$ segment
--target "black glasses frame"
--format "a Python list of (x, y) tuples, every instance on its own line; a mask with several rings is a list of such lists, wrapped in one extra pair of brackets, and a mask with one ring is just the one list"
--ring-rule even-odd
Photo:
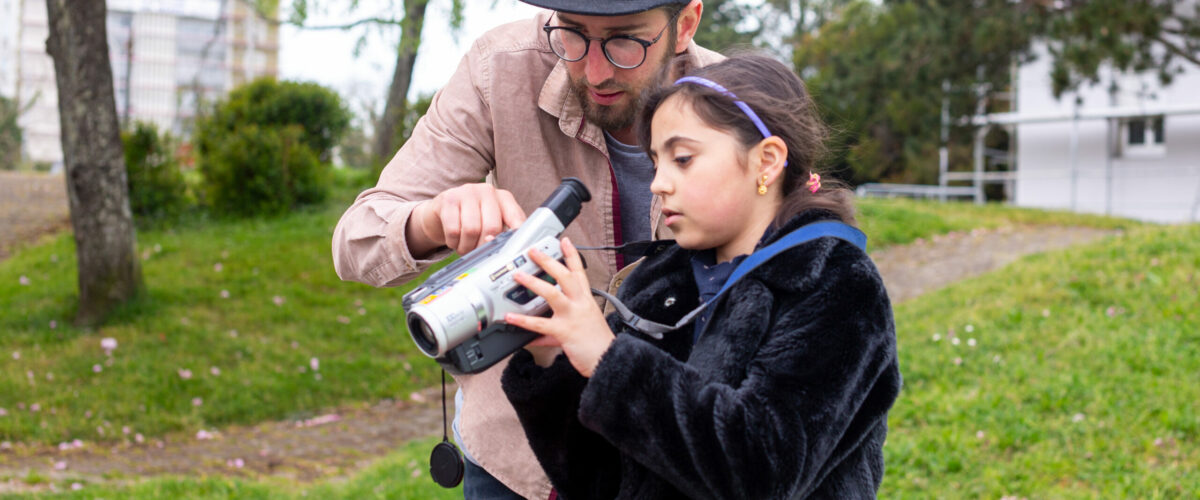
[[(605, 38), (595, 37), (590, 37), (575, 28), (563, 26), (550, 26), (551, 17), (542, 28), (547, 36), (547, 40), (553, 50), (554, 44), (552, 38), (555, 30), (564, 30), (572, 33), (587, 41), (582, 55), (577, 58), (571, 59), (554, 51), (557, 56), (561, 59), (568, 62), (576, 62), (586, 57), (590, 50), (592, 40), (600, 42), (602, 52), (610, 63), (619, 68), (626, 69), (638, 68), (646, 59), (648, 48), (659, 41), (668, 28), (674, 23), (683, 9), (680, 9), (670, 16), (669, 20), (654, 39), (648, 41), (631, 35), (616, 35)], [(611, 41), (620, 39), (633, 41), (642, 46), (642, 57), (635, 65), (623, 65), (616, 62), (607, 50), (607, 44)]]

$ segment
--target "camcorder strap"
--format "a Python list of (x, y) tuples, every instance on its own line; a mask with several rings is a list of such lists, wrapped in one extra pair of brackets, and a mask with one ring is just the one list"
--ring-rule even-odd
[[(658, 323), (641, 317), (631, 311), (617, 298), (603, 291), (593, 288), (591, 293), (601, 296), (610, 302), (623, 322), (631, 328), (656, 339), (662, 339), (664, 333), (679, 329), (687, 325), (709, 306), (715, 303), (731, 288), (733, 284), (748, 273), (786, 250), (821, 237), (835, 237), (846, 241), (866, 252), (867, 236), (859, 230), (842, 222), (832, 221), (820, 221), (803, 226), (785, 235), (771, 244), (752, 253), (736, 267), (718, 293), (708, 301), (691, 311), (673, 325)], [(642, 244), (647, 242), (635, 242), (628, 245)]]
[(442, 369), (442, 403), (443, 425), (443, 441), (435, 445), (430, 457), (430, 473), (435, 482), (445, 488), (453, 488), (459, 485), (464, 477), (465, 465), (461, 452), (457, 448), (448, 438), (446, 403), (446, 374)]

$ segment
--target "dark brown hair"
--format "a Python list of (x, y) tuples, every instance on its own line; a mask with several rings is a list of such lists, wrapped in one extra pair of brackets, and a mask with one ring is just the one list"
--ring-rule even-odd
[[(751, 54), (740, 54), (715, 64), (694, 70), (687, 75), (702, 77), (722, 86), (754, 110), (769, 131), (788, 145), (787, 164), (780, 184), (783, 190), (783, 202), (774, 222), (779, 227), (799, 213), (813, 209), (829, 211), (846, 224), (855, 225), (853, 194), (840, 182), (831, 178), (822, 178), (820, 190), (813, 194), (805, 186), (816, 164), (826, 152), (825, 143), (828, 133), (802, 80), (781, 62), (766, 56)], [(639, 142), (649, 155), (650, 151), (651, 120), (659, 107), (669, 96), (678, 95), (687, 101), (698, 116), (709, 126), (732, 134), (747, 150), (762, 141), (762, 135), (747, 115), (734, 104), (734, 99), (714, 89), (696, 84), (671, 85), (649, 91), (645, 98), (635, 126)]]

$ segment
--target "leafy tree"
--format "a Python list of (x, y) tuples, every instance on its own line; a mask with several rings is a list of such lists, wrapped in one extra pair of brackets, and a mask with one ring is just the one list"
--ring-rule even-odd
[(727, 52), (729, 49), (754, 46), (754, 39), (763, 33), (763, 23), (757, 23), (752, 27), (746, 26), (747, 20), (759, 18), (760, 8), (746, 5), (736, 0), (710, 0), (704, 2), (704, 21), (700, 23), (693, 40), (700, 46), (720, 52)]
[(1045, 30), (1045, 38), (1053, 58), (1052, 80), (1055, 96), (1084, 83), (1099, 83), (1099, 69), (1105, 64), (1121, 71), (1154, 72), (1164, 84), (1170, 84), (1174, 76), (1188, 66), (1194, 69), (1200, 68), (1200, 3), (1177, 0), (1093, 0), (1064, 2), (1052, 12)]
[(851, 0), (767, 0), (759, 2), (749, 2), (745, 0), (712, 0), (704, 2), (705, 21), (701, 24), (695, 36), (696, 42), (705, 47), (723, 52), (730, 48), (752, 47), (778, 54), (784, 59), (789, 59), (792, 47), (806, 34), (815, 31)]
[[(1028, 61), (1035, 43), (1043, 41), (1051, 48), (1056, 93), (1086, 82), (1097, 82), (1098, 67), (1108, 64), (1122, 70), (1157, 71), (1166, 82), (1184, 64), (1195, 63), (1197, 43), (1200, 39), (1195, 13), (1183, 12), (1184, 1), (1142, 1), (1094, 0), (1086, 2), (1047, 2), (1039, 0), (975, 0), (969, 3), (950, 0), (892, 0), (879, 4), (865, 0), (856, 0), (836, 11), (819, 29), (796, 40), (794, 65), (805, 78), (829, 122), (837, 128), (832, 165), (849, 172), (847, 176), (854, 183), (877, 181), (933, 183), (936, 179), (941, 103), (946, 98), (954, 117), (967, 116), (997, 104), (988, 94), (1006, 90), (1011, 84), (1011, 65)], [(969, 126), (953, 126), (950, 135), (951, 164), (969, 163), (973, 132)], [(943, 84), (949, 84), (949, 92), (943, 92)]]
[[(389, 0), (386, 12), (402, 12), (404, 17), (367, 16), (346, 24), (321, 26), (307, 24), (310, 11), (322, 4), (322, 0), (292, 0), (292, 14), (287, 22), (305, 29), (329, 29), (350, 30), (362, 27), (376, 27), (387, 37), (393, 37), (396, 54), (396, 60), (391, 81), (387, 92), (384, 111), (375, 125), (374, 152), (375, 162), (380, 165), (385, 164), (393, 155), (409, 132), (402, 125), (409, 112), (407, 96), (412, 80), (415, 63), (423, 32), (425, 13), (431, 0)], [(463, 20), (464, 0), (450, 0), (451, 29), (459, 29)], [(347, 6), (351, 14), (359, 12), (360, 5), (358, 0), (351, 0)], [(363, 30), (358, 43), (360, 47), (366, 42), (367, 32)], [(256, 0), (261, 3), (266, 0)]]

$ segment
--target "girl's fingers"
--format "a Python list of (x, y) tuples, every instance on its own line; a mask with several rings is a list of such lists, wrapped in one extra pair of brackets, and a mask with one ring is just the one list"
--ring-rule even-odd
[(580, 273), (584, 272), (584, 269), (580, 255), (577, 249), (567, 237), (562, 238), (562, 247), (567, 266), (570, 271), (574, 273), (578, 272)]
[(591, 298), (590, 285), (580, 255), (577, 249), (569, 239), (564, 237), (562, 241), (562, 248), (567, 268), (572, 278), (565, 280), (560, 280), (561, 285), (565, 293), (570, 297), (578, 297), (585, 296)]
[(557, 281), (561, 281), (566, 276), (569, 271), (566, 267), (546, 254), (536, 249), (531, 249), (529, 253), (530, 257), (534, 262)]
[[(590, 289), (586, 286), (586, 275), (579, 274), (582, 278), (573, 275), (573, 271), (562, 265), (563, 264), (553, 259), (549, 256), (533, 248), (530, 252), (531, 258), (548, 274), (558, 283), (564, 295), (569, 298), (581, 297), (581, 291), (587, 291)], [(584, 284), (577, 284), (581, 278)], [(588, 295), (590, 298), (590, 292), (582, 295)]]
[(509, 313), (505, 315), (505, 322), (509, 324), (553, 338), (554, 333), (552, 328), (553, 324), (549, 318), (530, 316), (513, 313)]
[(563, 301), (567, 299), (557, 287), (541, 279), (527, 273), (521, 272), (516, 272), (513, 277), (516, 282), (524, 286), (537, 295), (545, 299), (552, 309), (557, 310), (563, 306)]
[(543, 335), (543, 336), (538, 337), (529, 343), (528, 346), (537, 347), (561, 347), (562, 345), (560, 341), (555, 337)]

